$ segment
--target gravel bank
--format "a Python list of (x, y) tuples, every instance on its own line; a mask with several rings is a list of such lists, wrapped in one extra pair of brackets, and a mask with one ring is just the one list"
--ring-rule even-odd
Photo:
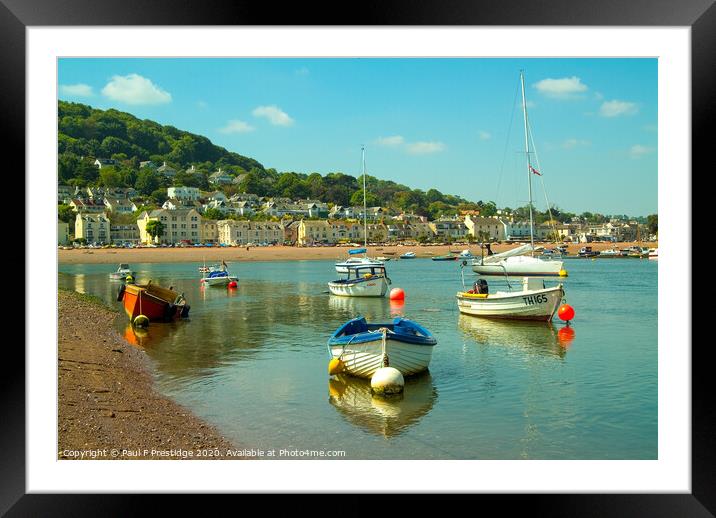
[(111, 325), (117, 314), (92, 297), (60, 289), (58, 300), (58, 459), (94, 458), (103, 460), (115, 458), (124, 459), (235, 458), (230, 454), (237, 449), (213, 427), (199, 419), (186, 409), (156, 392), (153, 387), (150, 361), (144, 352), (135, 348), (122, 339)]

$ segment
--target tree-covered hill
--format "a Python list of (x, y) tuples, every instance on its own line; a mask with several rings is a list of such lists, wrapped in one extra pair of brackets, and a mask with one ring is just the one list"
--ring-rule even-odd
[[(101, 110), (82, 104), (59, 101), (58, 108), (58, 151), (61, 156), (115, 158), (119, 160), (130, 160), (136, 168), (140, 161), (152, 160), (161, 164), (165, 161), (175, 167), (183, 167), (188, 164), (204, 164), (211, 167), (227, 167), (234, 166), (248, 172), (253, 168), (263, 169), (262, 165), (257, 161), (212, 144), (208, 138), (172, 127), (162, 125), (150, 120), (141, 120), (130, 114), (113, 109)], [(60, 173), (71, 174), (72, 170), (60, 169)], [(61, 176), (60, 181), (71, 179)]]

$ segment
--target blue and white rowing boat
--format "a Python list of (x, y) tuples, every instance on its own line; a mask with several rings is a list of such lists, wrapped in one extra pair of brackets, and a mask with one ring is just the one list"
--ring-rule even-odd
[(424, 371), (428, 368), (437, 339), (429, 331), (415, 322), (402, 317), (395, 318), (391, 323), (368, 323), (364, 317), (357, 317), (345, 323), (333, 333), (328, 342), (330, 358), (342, 361), (344, 371), (352, 375), (363, 378), (371, 378), (377, 369), (386, 366), (394, 367), (405, 376), (414, 374)]

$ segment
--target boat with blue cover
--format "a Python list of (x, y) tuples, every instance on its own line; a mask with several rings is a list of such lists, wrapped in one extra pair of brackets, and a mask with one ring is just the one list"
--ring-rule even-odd
[(381, 367), (389, 366), (398, 370), (405, 376), (425, 371), (428, 367), (437, 341), (430, 331), (415, 322), (403, 317), (398, 317), (388, 323), (368, 323), (364, 317), (360, 316), (345, 323), (335, 331), (328, 341), (329, 358), (340, 360), (344, 371), (357, 377), (370, 378)]
[(238, 281), (238, 277), (234, 275), (229, 274), (226, 263), (222, 260), (221, 267), (214, 267), (210, 268), (210, 271), (206, 272), (200, 282), (205, 285), (212, 286), (226, 286), (233, 281)]

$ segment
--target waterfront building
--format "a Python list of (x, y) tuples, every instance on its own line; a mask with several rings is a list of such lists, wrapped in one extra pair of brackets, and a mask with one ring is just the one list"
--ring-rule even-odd
[(488, 217), (481, 217), (471, 214), (464, 215), (464, 223), (467, 229), (468, 234), (478, 240), (483, 241), (493, 240), (494, 241), (500, 241), (505, 239), (505, 226), (498, 218)]
[[(203, 218), (197, 210), (192, 208), (178, 208), (174, 210), (162, 209), (142, 212), (137, 221), (140, 234), (140, 241), (143, 243), (153, 243), (151, 242), (174, 244), (182, 242), (193, 243), (198, 243), (202, 238), (202, 232), (201, 223)], [(155, 240), (146, 231), (146, 226), (148, 222), (153, 220), (160, 221), (164, 226), (164, 233)]]
[(111, 238), (110, 233), (110, 222), (105, 213), (78, 213), (75, 220), (75, 239), (84, 239), (89, 243), (108, 243)]

